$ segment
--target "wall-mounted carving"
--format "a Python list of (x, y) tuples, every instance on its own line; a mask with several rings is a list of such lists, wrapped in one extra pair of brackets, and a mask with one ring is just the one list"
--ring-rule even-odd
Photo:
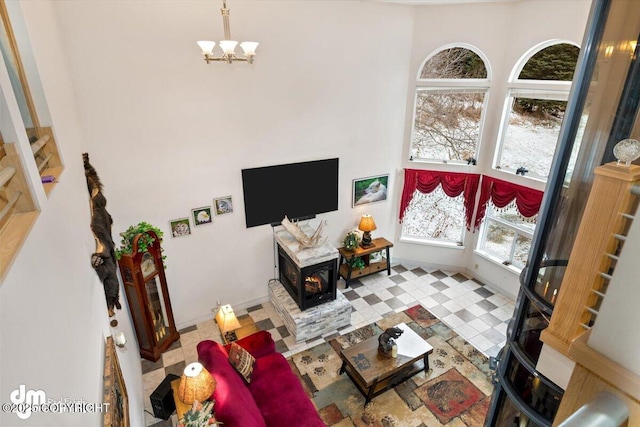
[(119, 301), (119, 283), (117, 277), (117, 267), (115, 255), (115, 242), (112, 240), (111, 229), (113, 221), (111, 216), (106, 209), (106, 199), (102, 192), (102, 184), (94, 167), (90, 164), (88, 153), (83, 153), (84, 166), (88, 189), (90, 197), (91, 219), (91, 229), (94, 235), (96, 242), (96, 250), (91, 257), (91, 263), (103, 284), (109, 315), (111, 317), (115, 314), (114, 308), (121, 309), (121, 305)]

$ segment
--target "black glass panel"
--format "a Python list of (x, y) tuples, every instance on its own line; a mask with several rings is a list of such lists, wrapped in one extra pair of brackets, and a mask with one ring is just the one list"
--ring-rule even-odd
[(539, 414), (551, 421), (555, 415), (561, 400), (562, 394), (550, 388), (538, 377), (525, 368), (516, 357), (511, 356), (506, 376), (524, 403), (535, 410)]
[(506, 427), (544, 427), (531, 420), (512, 402), (504, 391), (501, 392), (498, 415), (496, 417), (496, 422), (495, 426)]
[(542, 343), (539, 338), (541, 331), (548, 326), (548, 320), (527, 298), (524, 302), (524, 316), (522, 317), (519, 329), (519, 333), (516, 339), (519, 347), (531, 361), (534, 366), (537, 362), (542, 348)]

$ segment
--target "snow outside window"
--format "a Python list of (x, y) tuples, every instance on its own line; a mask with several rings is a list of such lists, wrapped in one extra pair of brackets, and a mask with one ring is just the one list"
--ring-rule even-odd
[(503, 122), (499, 145), (495, 157), (494, 168), (546, 181), (548, 177), (567, 103), (568, 96), (580, 48), (568, 43), (556, 43), (541, 49), (520, 64), (522, 68), (515, 79), (510, 83), (510, 89), (503, 116)]
[(509, 205), (501, 209), (496, 208), (491, 202), (488, 206), (485, 219), (480, 231), (481, 235), (478, 245), (479, 252), (505, 265), (511, 265), (520, 270), (525, 266), (528, 256), (535, 225), (535, 219), (526, 219), (519, 214), (514, 201)]
[(416, 190), (405, 212), (401, 234), (404, 237), (420, 239), (426, 241), (436, 241), (452, 243), (462, 247), (465, 225), (464, 196), (462, 195), (453, 198), (446, 195), (440, 186), (432, 192), (425, 194)]
[(484, 108), (486, 104), (489, 80), (484, 60), (472, 50), (464, 47), (449, 47), (439, 51), (426, 60), (416, 83), (416, 94), (414, 102), (414, 114), (410, 145), (410, 161), (427, 161), (475, 164), (480, 137)]

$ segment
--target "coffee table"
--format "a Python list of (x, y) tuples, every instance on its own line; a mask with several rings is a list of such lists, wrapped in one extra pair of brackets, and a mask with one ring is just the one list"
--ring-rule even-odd
[(378, 354), (378, 337), (373, 337), (342, 350), (340, 356), (343, 362), (339, 374), (346, 373), (365, 398), (365, 405), (373, 398), (405, 381), (414, 375), (424, 370), (425, 372), (429, 370), (428, 355), (433, 352), (433, 347), (412, 330), (404, 322), (395, 326), (405, 331), (396, 341), (398, 348), (398, 354), (396, 358), (382, 356)]

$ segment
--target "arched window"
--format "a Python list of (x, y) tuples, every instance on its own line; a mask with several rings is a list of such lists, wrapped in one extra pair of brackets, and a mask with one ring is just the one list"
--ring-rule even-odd
[(556, 41), (539, 46), (527, 53), (513, 71), (509, 85), (509, 94), (505, 106), (501, 133), (494, 164), (495, 168), (529, 177), (546, 180), (549, 172), (566, 107), (570, 88), (580, 49), (574, 44)]
[(410, 147), (410, 160), (417, 161), (421, 160), (450, 163), (475, 163), (483, 114), (489, 82), (489, 75), (485, 60), (470, 46), (457, 45), (442, 48), (426, 59), (418, 74), (414, 107), (414, 116)]

